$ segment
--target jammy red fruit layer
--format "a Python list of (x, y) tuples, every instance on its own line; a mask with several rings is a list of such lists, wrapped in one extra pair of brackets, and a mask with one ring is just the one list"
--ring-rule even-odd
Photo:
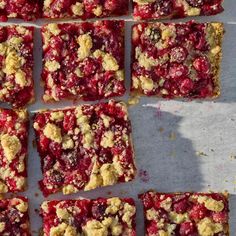
[(134, 155), (130, 137), (131, 133), (131, 125), (127, 115), (127, 109), (124, 103), (112, 101), (108, 103), (103, 103), (95, 105), (82, 105), (75, 108), (71, 108), (62, 110), (50, 110), (37, 113), (34, 118), (34, 127), (36, 135), (37, 145), (41, 160), (42, 165), (43, 179), (40, 183), (41, 189), (45, 196), (62, 190), (64, 194), (76, 193), (80, 190), (90, 190), (102, 186), (112, 185), (121, 182), (127, 182), (132, 180), (135, 175)]
[(182, 18), (190, 16), (209, 15), (215, 15), (222, 12), (224, 10), (222, 6), (223, 0), (133, 0), (133, 15), (135, 19), (151, 19)]
[(14, 107), (22, 107), (34, 101), (33, 78), (33, 27), (26, 27), (14, 25), (10, 26), (0, 27), (0, 102), (6, 102), (10, 104)]
[(27, 175), (26, 166), (27, 149), (28, 133), (28, 128), (29, 124), (28, 117), (26, 110), (15, 110), (1, 109), (0, 107), (0, 193), (17, 192), (24, 191), (26, 186), (26, 179)]
[(7, 21), (8, 18), (20, 18), (27, 21), (35, 20), (41, 16), (41, 9), (42, 7), (40, 3), (41, 0), (1, 0), (0, 3), (0, 21)]
[(93, 18), (103, 17), (116, 16), (120, 16), (128, 14), (129, 0), (72, 0), (74, 1), (68, 0), (44, 0), (43, 17), (50, 18), (80, 18), (84, 19)]
[(132, 81), (131, 92), (138, 95), (157, 96), (167, 98), (177, 98), (181, 97), (190, 98), (212, 98), (220, 96), (220, 66), (222, 55), (223, 24), (219, 23), (198, 23), (191, 21), (186, 23), (141, 23), (133, 26), (132, 39)]
[(100, 198), (95, 200), (83, 199), (58, 201), (56, 200), (44, 202), (41, 207), (41, 213), (43, 220), (43, 232), (45, 236), (54, 236), (58, 235), (73, 236), (83, 235), (90, 236), (136, 236), (135, 223), (136, 208), (133, 199), (127, 198), (122, 199), (115, 197), (111, 198)]
[(28, 202), (27, 198), (21, 197), (14, 197), (16, 198), (8, 199), (1, 199), (0, 202), (0, 235), (5, 236), (30, 236), (29, 216), (28, 215)]
[(151, 236), (155, 235), (166, 236), (170, 235), (181, 236), (229, 236), (229, 217), (228, 194), (224, 193), (158, 193), (150, 191), (139, 196), (143, 204), (146, 229), (146, 236)]
[(43, 27), (42, 31), (43, 41), (43, 66), (42, 79), (44, 83), (44, 94), (43, 99), (45, 102), (50, 101), (58, 101), (64, 99), (74, 99), (95, 100), (123, 95), (125, 91), (124, 78), (124, 21), (99, 21), (95, 22), (74, 23), (56, 24), (49, 24)]

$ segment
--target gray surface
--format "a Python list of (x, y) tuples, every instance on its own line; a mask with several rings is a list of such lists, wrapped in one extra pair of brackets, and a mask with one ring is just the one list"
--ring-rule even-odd
[[(135, 198), (138, 207), (137, 218), (137, 231), (139, 236), (143, 235), (143, 224), (142, 209), (136, 195), (151, 188), (164, 192), (185, 191), (219, 191), (228, 190), (231, 194), (230, 201), (231, 211), (230, 215), (231, 235), (236, 235), (236, 159), (229, 158), (236, 155), (236, 72), (236, 27), (235, 0), (225, 0), (225, 12), (217, 16), (194, 18), (203, 21), (210, 21), (217, 20), (225, 22), (226, 31), (223, 50), (224, 54), (222, 69), (222, 97), (214, 102), (208, 101), (201, 102), (197, 101), (188, 102), (178, 101), (166, 101), (158, 99), (142, 98), (137, 106), (130, 107), (129, 111), (132, 122), (134, 142), (136, 153), (136, 160), (139, 171), (147, 171), (148, 175), (146, 179), (139, 175), (134, 182), (99, 189), (88, 192), (83, 192), (69, 196), (58, 194), (51, 196), (47, 199), (61, 199), (83, 197), (95, 198), (100, 196), (108, 197), (111, 191), (113, 196), (130, 196)], [(34, 236), (41, 226), (41, 220), (35, 210), (44, 199), (38, 189), (37, 183), (41, 176), (39, 157), (36, 150), (32, 145), (34, 137), (31, 129), (29, 145), (30, 149), (28, 165), (29, 179), (29, 189), (24, 195), (29, 196), (32, 228)], [(61, 107), (74, 104), (67, 102), (48, 105), (41, 103), (42, 90), (39, 85), (41, 62), (40, 34), (37, 28), (35, 42), (35, 58), (36, 62), (35, 71), (35, 82), (37, 89), (37, 102), (28, 109), (34, 111), (40, 108), (55, 107)], [(130, 44), (129, 38), (131, 22), (128, 22), (126, 30), (126, 62), (128, 75), (130, 62), (129, 58)], [(44, 21), (38, 21), (36, 26), (43, 25)], [(199, 156), (198, 151), (208, 155)], [(126, 82), (129, 84), (129, 75)], [(35, 193), (40, 194), (35, 197)], [(131, 17), (126, 19), (130, 21)], [(127, 99), (127, 95), (123, 98)]]

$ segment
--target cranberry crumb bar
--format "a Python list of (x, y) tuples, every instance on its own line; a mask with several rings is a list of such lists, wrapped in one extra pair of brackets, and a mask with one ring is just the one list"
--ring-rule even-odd
[(0, 27), (0, 102), (6, 102), (10, 103), (14, 107), (21, 107), (33, 102), (34, 98), (33, 81), (33, 27), (26, 27), (14, 25), (9, 26)]
[(0, 235), (5, 236), (30, 236), (29, 216), (28, 215), (28, 202), (27, 198), (21, 197), (16, 197), (16, 198), (0, 200)]
[(183, 18), (189, 16), (210, 15), (214, 15), (220, 13), (224, 10), (222, 6), (223, 0), (133, 0), (133, 8), (134, 10), (133, 15), (135, 19), (155, 19), (178, 18)]
[(146, 236), (160, 235), (161, 236), (173, 235), (184, 236), (188, 235), (195, 236), (229, 236), (229, 232), (228, 215), (229, 211), (228, 206), (228, 194), (224, 193), (167, 193), (157, 193), (150, 191), (140, 195), (140, 199), (143, 201), (146, 229)]
[(43, 39), (44, 63), (42, 75), (42, 79), (44, 83), (44, 94), (43, 99), (45, 102), (50, 101), (58, 101), (62, 99), (76, 99), (80, 98), (86, 100), (94, 100), (123, 95), (125, 91), (124, 78), (124, 21), (98, 21), (93, 23), (91, 22), (58, 24), (49, 24), (43, 27), (42, 31)]
[(121, 102), (110, 101), (109, 103), (103, 103), (95, 105), (81, 105), (76, 108), (72, 108), (61, 110), (53, 110), (38, 112), (34, 118), (34, 127), (36, 135), (38, 151), (40, 155), (42, 165), (43, 179), (40, 183), (41, 190), (46, 195), (62, 190), (64, 194), (68, 194), (76, 192), (80, 190), (90, 190), (102, 186), (112, 185), (118, 182), (127, 182), (132, 180), (135, 175), (135, 168), (133, 150), (130, 137), (131, 131), (131, 126), (127, 114), (127, 107)]
[(102, 17), (116, 16), (120, 16), (128, 14), (129, 0), (75, 0), (71, 1), (65, 0), (44, 0), (43, 16), (47, 18), (80, 18), (84, 19)]
[(220, 96), (220, 66), (222, 55), (222, 42), (224, 30), (222, 23), (197, 23), (193, 21), (185, 23), (141, 23), (133, 26), (132, 41), (133, 46), (132, 57), (132, 81), (131, 92), (135, 94), (151, 96), (157, 96), (167, 98), (175, 98), (179, 97), (192, 98), (214, 98)]
[(26, 179), (27, 175), (26, 168), (27, 144), (28, 138), (28, 115), (26, 110), (12, 110), (4, 109), (0, 108), (0, 193), (17, 192), (24, 191), (26, 186)]
[(136, 236), (135, 225), (135, 218), (136, 210), (134, 200), (130, 198), (121, 199), (116, 197), (112, 198), (101, 198), (94, 200), (83, 199), (59, 201), (55, 200), (51, 201), (45, 201), (41, 207), (41, 214), (43, 218), (43, 231), (45, 236), (76, 236), (80, 235), (93, 236)]
[(34, 20), (40, 17), (41, 15), (41, 6), (40, 1), (42, 0), (0, 0), (0, 21), (7, 21), (8, 18), (20, 18), (27, 21)]

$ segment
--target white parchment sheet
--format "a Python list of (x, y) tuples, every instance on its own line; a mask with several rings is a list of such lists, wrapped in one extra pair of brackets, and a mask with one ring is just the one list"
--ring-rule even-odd
[[(220, 98), (214, 101), (193, 101), (189, 102), (179, 101), (167, 101), (155, 98), (142, 98), (139, 104), (129, 108), (133, 131), (133, 135), (138, 171), (137, 177), (133, 182), (102, 188), (87, 192), (82, 192), (68, 196), (57, 194), (51, 196), (46, 199), (64, 199), (80, 197), (86, 197), (91, 198), (117, 196), (124, 197), (132, 197), (136, 200), (137, 208), (137, 235), (144, 235), (142, 207), (136, 195), (151, 188), (163, 192), (186, 191), (219, 191), (228, 190), (231, 195), (230, 200), (230, 216), (231, 236), (236, 235), (236, 108), (236, 0), (224, 0), (225, 12), (216, 16), (208, 17), (195, 17), (194, 19), (200, 21), (221, 21), (225, 23), (225, 34), (223, 50), (222, 75), (222, 94)], [(40, 160), (37, 152), (32, 143), (34, 138), (31, 120), (31, 126), (29, 142), (28, 177), (28, 191), (22, 194), (28, 197), (30, 202), (30, 212), (32, 235), (38, 235), (38, 230), (43, 226), (37, 210), (44, 199), (36, 183), (41, 179)], [(35, 63), (34, 77), (37, 97), (36, 102), (28, 108), (31, 113), (42, 108), (55, 108), (74, 105), (70, 102), (62, 102), (51, 105), (43, 104), (41, 98), (43, 92), (40, 86), (40, 76), (42, 65), (42, 49), (40, 31), (39, 27), (49, 21), (40, 20), (32, 24), (21, 21), (13, 20), (3, 24), (19, 23), (25, 25), (33, 25), (37, 28), (35, 34), (35, 49), (34, 53)], [(132, 17), (122, 17), (127, 20), (126, 27), (126, 82), (128, 90), (130, 81), (130, 51), (131, 45), (130, 40)], [(128, 92), (122, 99), (128, 100)], [(174, 21), (187, 21), (183, 19)]]

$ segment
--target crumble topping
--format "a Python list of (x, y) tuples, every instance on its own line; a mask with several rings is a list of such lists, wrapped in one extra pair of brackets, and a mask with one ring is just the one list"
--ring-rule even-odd
[(50, 123), (46, 124), (46, 125), (43, 131), (44, 135), (48, 138), (56, 142), (60, 143), (62, 142), (61, 129), (55, 125)]
[(1, 144), (4, 151), (4, 153), (9, 162), (16, 158), (16, 154), (21, 150), (21, 143), (17, 136), (12, 136), (8, 134), (5, 134), (1, 136)]
[(84, 7), (83, 3), (77, 2), (75, 2), (77, 3), (71, 6), (72, 11), (74, 14), (74, 15), (78, 16), (82, 16), (84, 13)]
[(119, 182), (126, 182), (130, 181), (134, 178), (136, 171), (134, 163), (133, 150), (130, 138), (131, 131), (130, 122), (127, 116), (127, 109), (124, 103), (111, 100), (107, 103), (102, 103), (95, 105), (82, 105), (75, 108), (70, 108), (62, 110), (51, 110), (39, 112), (35, 115), (33, 125), (36, 135), (37, 146), (42, 162), (43, 179), (40, 183), (41, 189), (45, 195), (57, 192), (62, 190), (64, 194), (76, 193), (80, 190), (90, 190), (98, 187), (116, 184)]

